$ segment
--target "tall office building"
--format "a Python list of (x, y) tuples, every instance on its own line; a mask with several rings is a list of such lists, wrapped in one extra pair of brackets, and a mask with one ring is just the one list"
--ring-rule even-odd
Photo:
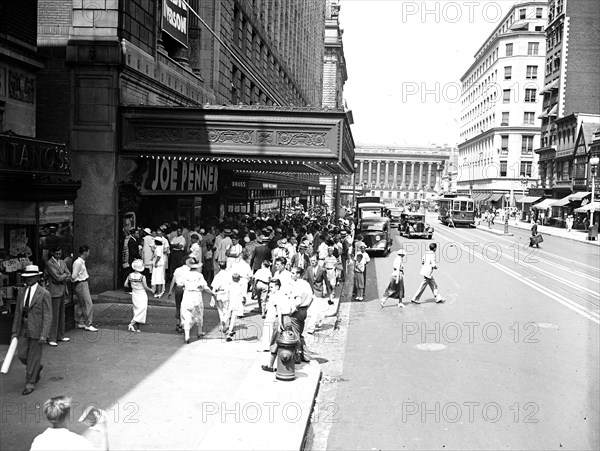
[(538, 117), (542, 111), (542, 101), (538, 93), (543, 86), (542, 74), (544, 66), (545, 46), (544, 26), (546, 22), (547, 2), (534, 0), (517, 3), (509, 11), (475, 54), (475, 60), (461, 78), (462, 88), (460, 126), (461, 142), (458, 147), (458, 192), (472, 195), (476, 201), (498, 207), (514, 204), (511, 195), (521, 187), (521, 181), (534, 182), (536, 178), (537, 155), (532, 150), (539, 146), (541, 121)]

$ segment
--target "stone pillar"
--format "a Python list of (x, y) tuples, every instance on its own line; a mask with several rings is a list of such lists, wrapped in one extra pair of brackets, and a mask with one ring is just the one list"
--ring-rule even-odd
[(377, 188), (380, 188), (380, 184), (381, 182), (380, 178), (381, 168), (381, 161), (378, 160), (377, 163), (376, 182), (376, 183)]
[(433, 163), (429, 162), (426, 164), (428, 165), (427, 176), (427, 190), (431, 190), (431, 180), (432, 164)]
[(390, 164), (389, 161), (386, 161), (385, 164), (385, 185), (386, 189), (389, 188), (390, 185), (389, 180), (389, 168)]
[(398, 188), (398, 179), (397, 181), (398, 175), (398, 161), (394, 162), (393, 182), (393, 188), (396, 189)]
[(423, 174), (424, 162), (420, 162), (418, 163), (419, 167), (419, 176), (417, 186), (417, 190), (422, 189), (423, 185), (422, 182)]
[(411, 176), (410, 185), (410, 189), (413, 189), (415, 185), (415, 173), (416, 163), (417, 162), (413, 161), (411, 163)]
[(362, 185), (364, 181), (364, 162), (362, 159), (360, 162), (360, 168), (359, 183), (362, 187)]
[(408, 162), (404, 161), (402, 163), (402, 180), (401, 184), (402, 188), (406, 188), (407, 184), (406, 179), (406, 175), (407, 163)]
[(372, 167), (373, 161), (369, 161), (368, 172), (368, 184), (370, 190), (372, 186)]

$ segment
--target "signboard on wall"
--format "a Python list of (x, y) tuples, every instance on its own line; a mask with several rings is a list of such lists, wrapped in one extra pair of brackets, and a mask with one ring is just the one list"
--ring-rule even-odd
[(0, 172), (17, 173), (38, 173), (51, 174), (70, 175), (70, 165), (69, 156), (65, 144), (54, 143), (10, 134), (0, 134)]
[(171, 194), (176, 193), (199, 194), (212, 194), (217, 191), (218, 175), (218, 169), (217, 165), (196, 162), (189, 160), (184, 160), (166, 159), (153, 159), (149, 161), (148, 168), (144, 178), (142, 193), (147, 194)]
[(186, 3), (181, 0), (163, 0), (162, 23), (162, 30), (185, 47), (188, 45), (188, 8)]

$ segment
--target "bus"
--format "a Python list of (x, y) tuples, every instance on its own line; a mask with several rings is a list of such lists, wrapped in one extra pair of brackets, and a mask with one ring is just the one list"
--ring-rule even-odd
[(438, 218), (444, 225), (449, 225), (451, 218), (455, 226), (463, 225), (468, 226), (474, 226), (475, 222), (475, 211), (473, 199), (467, 196), (463, 196), (448, 194), (436, 199), (439, 207)]

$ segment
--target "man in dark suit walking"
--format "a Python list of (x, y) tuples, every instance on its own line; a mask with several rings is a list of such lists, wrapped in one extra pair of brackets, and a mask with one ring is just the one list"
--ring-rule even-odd
[(25, 281), (26, 289), (18, 294), (12, 331), (12, 338), (18, 338), (17, 352), (18, 358), (26, 367), (26, 378), (25, 387), (22, 394), (27, 395), (34, 391), (35, 385), (39, 382), (43, 367), (41, 363), (43, 348), (49, 334), (52, 321), (52, 308), (50, 292), (38, 284), (39, 279), (42, 274), (37, 265), (28, 265), (21, 275)]
[(333, 289), (327, 276), (326, 270), (322, 267), (318, 265), (318, 260), (317, 255), (311, 255), (310, 260), (311, 266), (304, 272), (303, 277), (309, 284), (313, 293), (314, 299), (308, 311), (307, 329), (307, 333), (312, 334), (320, 324), (328, 307), (324, 302), (327, 297), (329, 305), (333, 304), (331, 297), (333, 293)]
[(262, 267), (262, 262), (266, 260), (270, 261), (272, 256), (271, 250), (266, 242), (268, 239), (264, 236), (259, 236), (257, 239), (259, 245), (255, 248), (254, 253), (251, 259), (251, 265), (253, 273)]
[(50, 346), (57, 346), (57, 341), (67, 342), (71, 339), (65, 336), (65, 298), (68, 293), (67, 282), (70, 278), (71, 274), (64, 261), (61, 259), (62, 253), (60, 245), (52, 249), (52, 256), (48, 261), (45, 268), (45, 275), (49, 283), (49, 289), (52, 300), (52, 323), (48, 340)]

